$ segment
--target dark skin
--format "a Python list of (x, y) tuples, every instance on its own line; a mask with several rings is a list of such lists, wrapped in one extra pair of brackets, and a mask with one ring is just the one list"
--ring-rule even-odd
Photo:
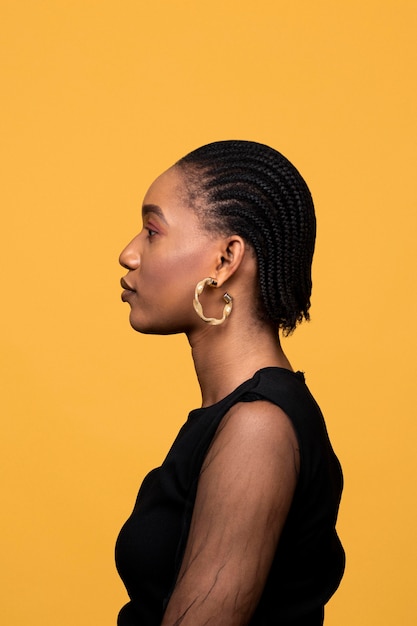
[[(130, 322), (140, 332), (164, 334), (184, 332), (188, 338), (202, 395), (202, 406), (208, 406), (220, 400), (263, 367), (275, 366), (292, 369), (280, 345), (276, 329), (258, 316), (257, 266), (253, 252), (240, 236), (214, 234), (205, 230), (203, 221), (185, 202), (185, 182), (179, 168), (173, 167), (155, 181), (145, 196), (143, 214), (144, 228), (121, 253), (120, 262), (126, 269), (124, 299), (131, 305)], [(178, 580), (166, 610), (161, 626), (242, 626), (248, 623), (259, 600), (295, 490), (299, 464), (298, 442), (289, 419), (280, 408), (267, 402), (258, 402), (236, 404), (223, 419), (205, 460), (200, 478), (190, 532)], [(221, 317), (224, 304), (222, 297), (225, 291), (233, 295), (233, 312), (222, 326), (209, 326), (198, 317), (193, 308), (192, 301), (196, 283), (209, 275), (217, 280), (217, 288), (206, 288), (201, 298), (206, 316)]]

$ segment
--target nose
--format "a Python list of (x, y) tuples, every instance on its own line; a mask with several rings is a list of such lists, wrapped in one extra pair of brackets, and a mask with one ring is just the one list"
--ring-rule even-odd
[(119, 262), (121, 266), (128, 270), (132, 270), (137, 269), (140, 265), (139, 237), (138, 235), (124, 248), (119, 257)]

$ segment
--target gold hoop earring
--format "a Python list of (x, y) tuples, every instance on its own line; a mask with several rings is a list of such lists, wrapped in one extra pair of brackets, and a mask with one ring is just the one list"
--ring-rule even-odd
[(204, 316), (202, 306), (199, 300), (199, 297), (202, 293), (206, 285), (213, 287), (217, 287), (217, 281), (210, 277), (208, 277), (197, 283), (194, 294), (193, 305), (196, 312), (203, 321), (211, 325), (219, 325), (223, 323), (230, 314), (232, 310), (232, 297), (227, 292), (223, 295), (223, 299), (226, 303), (223, 310), (223, 314), (222, 318), (213, 318)]

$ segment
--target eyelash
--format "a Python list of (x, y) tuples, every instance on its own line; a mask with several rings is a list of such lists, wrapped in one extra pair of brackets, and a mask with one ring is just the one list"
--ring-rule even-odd
[(148, 236), (150, 239), (154, 237), (154, 236), (158, 234), (157, 231), (152, 228), (148, 227), (144, 229), (148, 231)]

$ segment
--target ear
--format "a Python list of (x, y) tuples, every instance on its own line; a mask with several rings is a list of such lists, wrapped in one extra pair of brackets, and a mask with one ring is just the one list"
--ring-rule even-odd
[(223, 239), (222, 238), (216, 270), (216, 279), (219, 287), (230, 278), (233, 276), (240, 266), (244, 258), (247, 247), (243, 238), (238, 235), (232, 235)]

